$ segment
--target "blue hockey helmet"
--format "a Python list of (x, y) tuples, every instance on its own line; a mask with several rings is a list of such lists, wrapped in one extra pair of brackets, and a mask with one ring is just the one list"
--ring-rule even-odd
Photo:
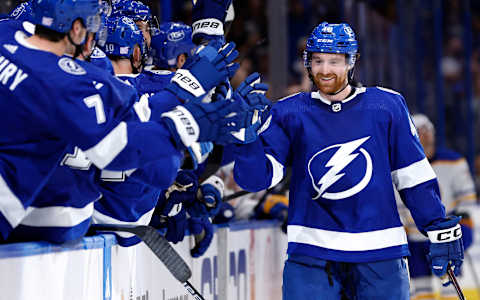
[(143, 34), (138, 28), (133, 20), (127, 17), (122, 17), (118, 18), (112, 17), (107, 20), (108, 36), (105, 45), (102, 49), (107, 55), (112, 55), (130, 58), (133, 53), (135, 47), (137, 44), (140, 48), (142, 55), (145, 53), (145, 46)]
[(319, 52), (322, 53), (342, 53), (346, 55), (348, 60), (348, 65), (354, 65), (357, 56), (358, 46), (354, 31), (352, 29), (347, 23), (335, 24), (330, 24), (324, 21), (315, 28), (307, 40), (304, 55), (304, 65), (309, 69), (311, 61), (311, 53)]
[(152, 17), (150, 9), (148, 6), (139, 1), (125, 0), (115, 0), (112, 2), (113, 10), (113, 15), (118, 17), (121, 16), (125, 16), (131, 18), (134, 22), (141, 21), (150, 21)]
[(179, 22), (165, 22), (160, 25), (159, 29), (153, 31), (151, 46), (151, 54), (153, 58), (153, 62), (157, 67), (166, 69), (177, 66), (176, 65), (178, 55), (185, 53), (189, 55), (192, 49), (196, 47), (192, 40), (192, 28), (189, 26)]
[(67, 33), (71, 28), (73, 22), (77, 19), (81, 20), (89, 32), (97, 32), (101, 26), (101, 15), (104, 13), (98, 0), (32, 0), (32, 19), (33, 23), (40, 25), (60, 33)]
[(16, 8), (9, 13), (9, 17), (16, 20), (21, 20), (32, 21), (32, 5), (31, 1), (26, 1), (28, 2), (23, 2), (19, 4)]

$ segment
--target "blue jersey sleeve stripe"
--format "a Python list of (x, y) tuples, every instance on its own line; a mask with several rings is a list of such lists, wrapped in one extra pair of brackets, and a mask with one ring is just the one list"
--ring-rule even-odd
[(266, 156), (270, 162), (272, 166), (272, 176), (271, 183), (269, 187), (270, 188), (274, 187), (276, 185), (283, 179), (284, 173), (284, 166), (279, 162), (271, 155), (270, 154), (266, 154)]
[(11, 190), (1, 175), (0, 176), (0, 197), (2, 204), (0, 207), (0, 211), (5, 218), (13, 228), (17, 226), (24, 217), (26, 215), (26, 211), (22, 203)]
[(92, 216), (93, 210), (93, 202), (92, 202), (81, 208), (59, 206), (43, 207), (34, 207), (30, 206), (27, 210), (27, 215), (21, 222), (22, 225), (37, 227), (74, 227), (88, 219)]
[(308, 227), (299, 225), (289, 225), (287, 229), (288, 233), (288, 243), (295, 243), (306, 244), (329, 249), (343, 251), (366, 251), (380, 249), (407, 244), (407, 239), (405, 231), (402, 226), (372, 231), (355, 233), (334, 231)]
[(126, 146), (128, 142), (127, 133), (127, 125), (125, 122), (121, 122), (111, 131), (98, 143), (96, 145), (85, 151), (84, 151), (87, 156), (98, 168), (102, 169), (106, 167)]
[(437, 178), (426, 157), (421, 160), (411, 164), (403, 168), (395, 170), (391, 173), (393, 181), (396, 187), (399, 191), (406, 188), (411, 188), (418, 185), (428, 181)]

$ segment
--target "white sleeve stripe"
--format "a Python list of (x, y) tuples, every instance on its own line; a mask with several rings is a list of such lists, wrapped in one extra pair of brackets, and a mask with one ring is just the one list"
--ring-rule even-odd
[(22, 203), (15, 195), (10, 189), (7, 184), (4, 180), (0, 174), (0, 212), (14, 229), (26, 215), (26, 211)]
[(271, 183), (269, 187), (270, 188), (274, 187), (276, 185), (283, 179), (284, 173), (284, 166), (279, 162), (271, 155), (270, 154), (266, 154), (266, 156), (269, 160), (272, 166), (272, 176)]
[(92, 202), (81, 208), (57, 206), (45, 207), (29, 207), (27, 210), (27, 216), (21, 221), (21, 225), (36, 227), (73, 227), (78, 225), (92, 216), (93, 210), (93, 202)]
[(396, 187), (398, 191), (406, 188), (410, 188), (436, 178), (436, 176), (431, 166), (426, 158), (425, 158), (406, 167), (396, 170), (391, 173), (392, 177), (392, 180)]
[(84, 151), (89, 160), (91, 160), (98, 168), (102, 169), (106, 167), (126, 146), (128, 142), (127, 124), (122, 121), (98, 143), (96, 145), (85, 151)]
[[(142, 215), (138, 220), (134, 221), (123, 221), (104, 214), (95, 209), (93, 213), (93, 224), (106, 224), (129, 225), (148, 225), (152, 217), (154, 210), (154, 208)], [(124, 238), (134, 237), (134, 234), (123, 232), (114, 232)]]

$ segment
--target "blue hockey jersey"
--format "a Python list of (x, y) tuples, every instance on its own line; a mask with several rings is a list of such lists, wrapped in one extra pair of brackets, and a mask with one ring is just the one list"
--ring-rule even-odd
[(393, 183), (400, 192), (402, 199), (410, 210), (420, 230), (434, 221), (445, 217), (445, 211), (440, 201), (436, 177), (424, 154), (403, 97), (397, 92), (378, 87), (356, 89), (352, 95), (340, 102), (331, 102), (322, 98), (318, 92), (296, 94), (274, 104), (269, 126), (254, 143), (236, 147), (234, 175), (238, 184), (245, 189), (255, 191), (274, 186), (282, 179), (285, 167), (292, 166), (290, 190), (288, 225), (288, 253), (310, 256), (328, 260), (347, 262), (369, 262), (402, 257), (408, 255), (407, 238), (398, 214), (394, 194)]
[[(103, 195), (99, 201), (95, 202), (93, 219), (94, 223), (113, 224), (148, 225), (161, 192), (169, 187), (173, 182), (180, 167), (183, 156), (179, 154), (149, 164), (132, 172), (120, 172), (102, 171), (98, 184)], [(146, 72), (136, 75), (118, 75), (120, 79), (137, 89), (138, 94), (142, 96), (140, 101), (146, 103), (134, 105), (136, 111), (148, 111), (142, 121), (147, 121), (150, 117), (159, 118), (163, 112), (170, 110), (181, 104), (177, 97), (165, 97), (161, 92), (170, 81), (173, 73), (169, 72)], [(123, 246), (131, 246), (141, 241), (130, 233), (116, 232), (118, 243)]]
[(5, 239), (13, 227), (17, 226), (27, 213), (27, 208), (31, 205), (71, 146), (75, 145), (84, 151), (91, 162), (100, 168), (108, 168), (114, 170), (124, 170), (134, 168), (178, 152), (170, 138), (170, 133), (166, 125), (161, 122), (128, 122), (122, 121), (133, 111), (129, 108), (137, 98), (137, 94), (113, 76), (105, 76), (105, 72), (98, 72), (98, 68), (90, 69), (66, 57), (60, 57), (45, 51), (40, 51), (28, 42), (19, 22), (8, 21), (0, 23), (0, 109), (6, 112), (1, 120), (0, 151), (0, 233)]

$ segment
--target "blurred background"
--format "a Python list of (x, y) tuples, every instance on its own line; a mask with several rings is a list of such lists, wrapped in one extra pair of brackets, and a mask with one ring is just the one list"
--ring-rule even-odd
[[(352, 26), (359, 42), (361, 56), (356, 66), (355, 79), (366, 86), (377, 85), (397, 90), (405, 96), (411, 113), (424, 113), (435, 123), (438, 146), (447, 146), (466, 156), (479, 187), (480, 179), (480, 94), (480, 1), (462, 0), (308, 0), (234, 0), (235, 18), (227, 38), (236, 42), (240, 52), (241, 68), (233, 80), (234, 86), (240, 82), (251, 72), (258, 71), (271, 86), (269, 94), (274, 100), (292, 93), (312, 89), (302, 64), (302, 53), (306, 38), (315, 26), (324, 21), (335, 23), (346, 22)], [(160, 21), (182, 21), (191, 25), (192, 0), (141, 0), (151, 8)], [(22, 1), (18, 0), (1, 0), (0, 13), (7, 13)]]

